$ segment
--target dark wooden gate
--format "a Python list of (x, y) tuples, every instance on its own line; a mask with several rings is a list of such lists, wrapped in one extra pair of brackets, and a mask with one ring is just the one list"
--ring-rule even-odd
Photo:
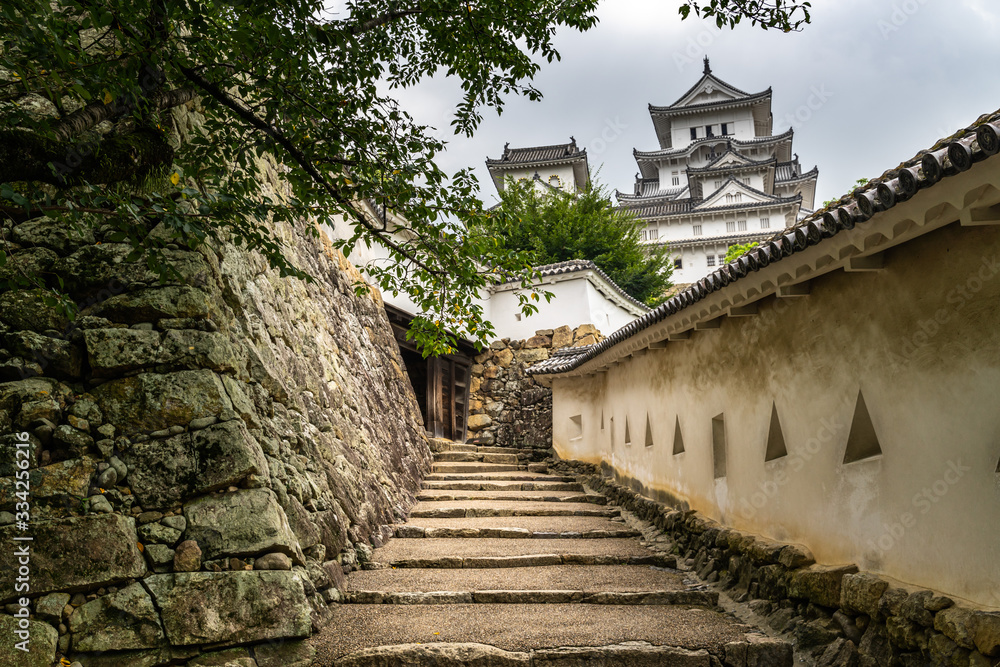
[(424, 359), (413, 344), (404, 337), (411, 318), (405, 313), (386, 305), (387, 311), (401, 355), (420, 407), (426, 431), (430, 435), (462, 442), (467, 438), (467, 426), (470, 374), (474, 349), (470, 343), (460, 341), (458, 353)]

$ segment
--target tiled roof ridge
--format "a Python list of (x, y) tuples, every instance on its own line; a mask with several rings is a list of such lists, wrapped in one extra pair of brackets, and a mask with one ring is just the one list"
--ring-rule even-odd
[(728, 152), (716, 160), (703, 167), (689, 167), (685, 170), (690, 173), (710, 173), (716, 171), (724, 171), (728, 169), (744, 169), (764, 166), (768, 166), (773, 163), (777, 167), (777, 158), (774, 156), (761, 160), (756, 160), (750, 159), (746, 162), (721, 165), (716, 166), (719, 160), (726, 155), (731, 153), (727, 151)]
[[(501, 158), (487, 158), (487, 164), (501, 165), (520, 162), (522, 163), (543, 162), (557, 160), (586, 157), (586, 148), (581, 149), (577, 147), (575, 140), (571, 140), (569, 143), (540, 146), (534, 146), (515, 148), (510, 148), (509, 144), (505, 145), (504, 153)], [(518, 159), (518, 153), (528, 157), (532, 154), (542, 154), (544, 157), (529, 157)]]
[(630, 295), (613, 280), (593, 260), (575, 259), (534, 267), (542, 277), (560, 275), (579, 271), (592, 270), (606, 282), (622, 297), (630, 303), (648, 312), (650, 308)]
[[(633, 154), (636, 159), (654, 159), (658, 157), (665, 157), (686, 152), (695, 147), (711, 141), (717, 142), (724, 137), (702, 137), (681, 148), (660, 149), (652, 151), (640, 151), (637, 149), (633, 149)], [(733, 138), (728, 139), (733, 145), (747, 146), (751, 146), (763, 144), (770, 142), (777, 142), (794, 136), (794, 129), (791, 128), (780, 134), (761, 137), (745, 140), (741, 140)]]
[(657, 203), (666, 203), (678, 201), (677, 194), (683, 193), (684, 188), (679, 188), (677, 192), (659, 191), (655, 194), (649, 195), (636, 195), (633, 193), (622, 193), (616, 189), (616, 197), (620, 202), (624, 201), (633, 202), (622, 206), (628, 208), (634, 205), (647, 205)]
[(660, 115), (665, 116), (678, 114), (690, 111), (697, 111), (712, 107), (736, 104), (748, 103), (767, 98), (773, 94), (773, 89), (770, 87), (765, 90), (752, 94), (744, 93), (743, 96), (725, 100), (720, 100), (687, 105), (678, 106), (677, 103), (667, 106), (660, 106), (649, 104), (648, 110), (651, 116)]
[[(705, 213), (712, 213), (765, 207), (770, 206), (779, 206), (801, 202), (802, 196), (797, 194), (790, 197), (774, 198), (764, 202), (751, 202), (701, 208), (697, 208), (691, 205), (691, 199), (669, 201), (664, 203), (641, 206), (637, 205), (624, 207), (636, 214), (639, 218), (648, 220), (652, 217), (658, 218)], [(678, 210), (648, 214), (641, 212), (645, 208), (653, 208), (657, 206), (667, 206), (671, 203), (676, 203)]]
[[(720, 186), (707, 196), (702, 198), (702, 201), (707, 201), (718, 194), (732, 182), (736, 184), (742, 189), (750, 192), (770, 199), (776, 201), (783, 199), (750, 186), (737, 179), (733, 176), (729, 176)], [(787, 199), (795, 199), (794, 198), (785, 198)], [(761, 202), (753, 202), (758, 204)], [(714, 209), (715, 207), (709, 207)]]
[(807, 180), (813, 177), (818, 177), (819, 170), (817, 165), (812, 168), (808, 171), (800, 173), (799, 175), (791, 177), (787, 179), (778, 179), (776, 174), (775, 183), (778, 184), (782, 184), (791, 183), (802, 180)]
[(696, 90), (705, 80), (710, 79), (734, 92), (749, 98), (752, 95), (734, 86), (715, 76), (710, 70), (703, 73), (702, 77), (672, 104), (665, 107), (660, 107), (655, 105), (649, 104), (650, 109), (656, 108), (661, 109), (669, 109), (675, 107), (684, 99)]
[(1000, 151), (1000, 110), (981, 116), (971, 125), (952, 134), (865, 184), (775, 235), (746, 254), (716, 270), (636, 320), (615, 331), (602, 341), (559, 363), (550, 359), (526, 370), (534, 375), (555, 374), (569, 371), (649, 327), (698, 302), (712, 293), (774, 262), (801, 251), (860, 223), (867, 222), (876, 214), (912, 197), (920, 189), (931, 187), (946, 178), (966, 170), (975, 162), (994, 156)]
[(773, 233), (769, 230), (762, 231), (749, 231), (722, 235), (708, 236), (693, 236), (681, 239), (665, 240), (650, 245), (674, 247), (699, 245), (708, 244), (715, 244), (726, 241), (738, 241), (745, 239), (750, 241), (759, 240), (768, 240)]

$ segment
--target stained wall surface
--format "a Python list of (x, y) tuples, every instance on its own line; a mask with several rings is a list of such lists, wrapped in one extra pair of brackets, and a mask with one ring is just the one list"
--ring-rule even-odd
[[(1000, 606), (1000, 437), (997, 391), (1000, 379), (1000, 227), (962, 227), (956, 222), (883, 252), (883, 270), (864, 272), (835, 271), (811, 280), (808, 296), (761, 299), (755, 317), (724, 317), (719, 328), (692, 332), (690, 339), (670, 342), (662, 349), (641, 350), (602, 372), (554, 379), (554, 447), (561, 457), (595, 463), (645, 495), (697, 510), (727, 526), (810, 547), (819, 563), (847, 563), (987, 605)], [(717, 477), (716, 452), (725, 454), (725, 475)], [(772, 411), (776, 411), (782, 443), (772, 431)], [(677, 425), (684, 451), (674, 454)], [(582, 418), (582, 434), (575, 430), (575, 416)], [(627, 420), (632, 444), (624, 442)], [(772, 460), (766, 461), (770, 434)], [(647, 419), (652, 439), (647, 447)]]

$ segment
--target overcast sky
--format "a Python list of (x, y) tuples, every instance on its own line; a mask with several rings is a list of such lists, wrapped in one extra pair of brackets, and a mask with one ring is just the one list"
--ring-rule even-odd
[[(774, 134), (795, 127), (794, 147), (805, 170), (819, 165), (817, 204), (846, 192), (858, 177), (874, 177), (1000, 105), (1000, 3), (995, 0), (813, 0), (813, 23), (794, 35), (744, 26), (721, 30), (697, 19), (679, 20), (676, 0), (606, 0), (599, 10), (600, 24), (584, 34), (562, 29), (556, 39), (563, 61), (544, 65), (534, 81), (545, 97), (539, 103), (511, 97), (501, 117), (490, 109), (474, 138), (449, 137), (449, 150), (438, 162), (450, 173), (468, 165), (477, 168), (484, 202), (493, 203), (495, 192), (484, 165), (485, 157), (500, 157), (505, 141), (515, 147), (564, 143), (575, 135), (578, 145), (587, 148), (592, 172), (613, 189), (631, 191), (637, 169), (631, 150), (652, 150), (658, 148), (646, 105), (670, 105), (701, 77), (704, 56), (709, 55), (714, 75), (749, 94), (773, 87)], [(459, 97), (453, 82), (440, 78), (400, 95), (405, 107), (422, 122), (444, 128)]]

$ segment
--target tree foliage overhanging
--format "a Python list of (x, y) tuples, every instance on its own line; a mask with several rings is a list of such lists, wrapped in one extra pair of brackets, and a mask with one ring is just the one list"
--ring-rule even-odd
[(672, 264), (666, 246), (641, 244), (640, 234), (645, 224), (626, 208), (615, 208), (605, 187), (591, 181), (580, 192), (572, 193), (542, 185), (535, 185), (540, 181), (526, 180), (517, 181), (508, 178), (500, 197), (500, 203), (490, 217), (477, 222), (476, 231), (499, 239), (504, 248), (512, 251), (527, 252), (535, 266), (577, 259), (591, 260), (628, 294), (649, 306), (660, 304), (671, 283)]
[[(76, 224), (112, 227), (111, 240), (130, 246), (132, 259), (143, 258), (156, 272), (170, 272), (161, 251), (167, 240), (193, 248), (207, 240), (231, 240), (260, 252), (284, 275), (307, 277), (286, 259), (268, 221), (327, 223), (344, 216), (356, 232), (340, 244), (347, 252), (359, 242), (384, 247), (395, 260), (375, 269), (372, 277), (383, 290), (408, 292), (427, 316), (417, 320), (414, 334), (427, 353), (446, 351), (453, 341), (450, 331), (485, 342), (493, 332), (472, 297), (498, 273), (532, 279), (526, 256), (508, 251), (490, 237), (464, 233), (484, 215), (475, 178), (468, 169), (447, 176), (434, 161), (444, 148), (438, 129), (419, 124), (397, 103), (393, 93), (439, 72), (456, 77), (464, 93), (449, 130), (469, 136), (478, 125), (484, 108), (502, 109), (506, 95), (542, 96), (530, 82), (541, 64), (560, 58), (552, 40), (558, 26), (585, 32), (596, 24), (596, 0), (345, 0), (331, 14), (323, 0), (5, 0), (0, 7), (0, 219), (15, 222), (43, 214)], [(759, 27), (792, 30), (808, 20), (808, 2), (680, 1), (678, 10), (728, 23), (743, 17)], [(264, 197), (259, 188), (258, 167), (263, 159), (279, 165), (292, 195)], [(199, 99), (204, 119), (199, 131), (182, 138), (171, 110)], [(401, 216), (405, 229), (395, 229), (357, 204), (365, 199), (378, 210)], [(59, 291), (53, 277), (28, 275), (18, 279)], [(520, 306), (528, 313), (534, 307), (525, 293)], [(155, 224), (169, 234), (148, 234)]]

